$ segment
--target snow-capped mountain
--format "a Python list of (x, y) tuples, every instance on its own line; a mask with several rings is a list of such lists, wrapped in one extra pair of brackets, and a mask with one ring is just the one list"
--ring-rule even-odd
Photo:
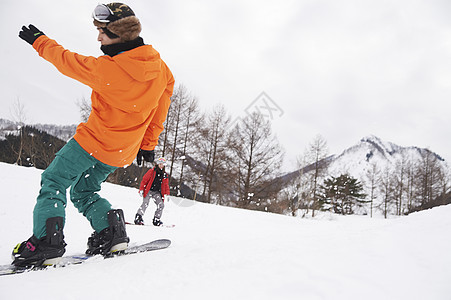
[(18, 134), (18, 123), (8, 120), (4, 119), (0, 119), (0, 139), (4, 140), (6, 136), (10, 134)]
[[(387, 167), (394, 167), (396, 163), (403, 160), (419, 161), (424, 153), (429, 153), (436, 158), (439, 163), (443, 168), (447, 168), (447, 162), (439, 155), (427, 149), (414, 146), (403, 147), (391, 142), (384, 141), (375, 135), (370, 135), (363, 138), (354, 145), (346, 149), (340, 154), (334, 154), (327, 157), (321, 162), (329, 164), (326, 176), (338, 176), (346, 173), (356, 178), (360, 179), (365, 176), (366, 171), (370, 169), (372, 165), (376, 165), (381, 170)], [(294, 179), (300, 174), (300, 170), (296, 170), (284, 175), (280, 178), (285, 184)], [(304, 167), (302, 173), (307, 173), (313, 171), (313, 164)]]
[[(319, 161), (321, 171), (317, 181), (321, 186), (324, 181), (332, 176), (336, 178), (346, 174), (356, 179), (362, 184), (363, 192), (366, 196), (353, 212), (357, 214), (372, 214), (382, 212), (385, 216), (405, 214), (410, 212), (448, 203), (447, 193), (449, 189), (450, 171), (446, 161), (439, 155), (428, 149), (411, 146), (406, 147), (385, 141), (374, 135), (370, 135), (363, 138), (354, 145), (346, 149), (340, 155), (332, 155)], [(301, 195), (308, 195), (312, 190), (313, 175), (315, 171), (315, 164), (311, 162), (300, 169), (277, 178), (282, 184), (285, 193), (297, 198)], [(310, 199), (303, 197), (301, 201), (305, 207)]]
[(446, 167), (446, 161), (437, 154), (428, 149), (412, 146), (406, 147), (400, 146), (391, 142), (384, 141), (378, 137), (371, 135), (363, 138), (356, 144), (343, 151), (341, 154), (332, 158), (329, 167), (328, 174), (335, 176), (346, 173), (361, 180), (374, 163), (381, 171), (388, 167), (392, 169), (395, 165), (403, 160), (416, 161), (420, 161), (425, 153), (429, 153), (438, 160), (443, 167)]

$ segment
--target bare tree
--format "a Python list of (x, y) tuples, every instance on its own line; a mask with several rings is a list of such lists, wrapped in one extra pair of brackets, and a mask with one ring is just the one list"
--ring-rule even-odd
[(171, 99), (171, 104), (168, 110), (167, 116), (164, 125), (162, 134), (159, 137), (159, 144), (162, 144), (161, 148), (162, 156), (165, 156), (168, 149), (168, 142), (171, 130), (172, 130), (172, 126), (173, 108), (174, 96), (172, 96)]
[(365, 181), (367, 188), (369, 191), (370, 213), (370, 217), (374, 216), (373, 215), (373, 211), (374, 201), (377, 197), (377, 192), (380, 182), (380, 171), (376, 163), (371, 163), (369, 168), (366, 172), (365, 177)]
[(90, 100), (88, 100), (84, 97), (80, 98), (82, 99), (77, 100), (77, 102), (76, 103), (79, 109), (81, 121), (83, 122), (87, 122), (88, 119), (92, 109)]
[(325, 175), (327, 171), (329, 164), (326, 159), (328, 155), (328, 149), (326, 140), (320, 135), (317, 135), (314, 139), (310, 144), (306, 152), (305, 156), (307, 160), (312, 166), (312, 170), (310, 174), (310, 195), (312, 203), (311, 207), (312, 209), (312, 217), (316, 216), (315, 215), (315, 210), (319, 209), (319, 197), (318, 193), (320, 188), (320, 181)]
[(199, 111), (198, 102), (196, 98), (190, 95), (190, 94), (184, 85), (177, 85), (171, 98), (171, 104), (167, 116), (162, 134), (160, 136), (160, 148), (162, 148), (162, 155), (166, 157), (170, 162), (168, 170), (171, 186), (177, 188), (180, 193), (180, 188), (184, 181), (198, 181), (190, 178), (185, 178), (185, 170), (187, 157), (194, 147), (197, 140), (198, 128), (201, 117)]
[(204, 127), (202, 126), (200, 139), (198, 143), (198, 148), (202, 156), (205, 167), (203, 175), (203, 192), (206, 202), (211, 203), (212, 197), (212, 193), (216, 190), (218, 193), (221, 189), (221, 184), (220, 180), (223, 176), (218, 173), (225, 169), (225, 162), (227, 158), (225, 151), (228, 145), (228, 133), (225, 129), (229, 126), (231, 117), (226, 112), (224, 106), (217, 106), (205, 119)]
[(233, 137), (235, 141), (234, 146), (233, 153), (236, 159), (234, 161), (236, 166), (234, 178), (237, 182), (239, 193), (239, 200), (238, 205), (241, 207), (248, 207), (253, 201), (258, 202), (271, 196), (271, 192), (275, 192), (267, 183), (269, 179), (275, 177), (275, 173), (280, 167), (283, 161), (284, 154), (276, 138), (272, 135), (270, 123), (266, 121), (262, 115), (257, 113), (253, 113), (245, 118), (235, 129), (233, 133)]
[(394, 180), (394, 190), (396, 201), (396, 215), (402, 215), (404, 212), (403, 205), (404, 207), (403, 199), (407, 197), (406, 189), (407, 173), (408, 162), (406, 157), (403, 156), (400, 160), (395, 163), (395, 168), (393, 172)]
[(293, 190), (291, 198), (291, 208), (290, 206), (292, 216), (299, 215), (299, 212), (302, 211), (302, 217), (304, 217), (309, 213), (309, 209), (311, 205), (310, 189), (310, 185), (309, 164), (305, 154), (297, 157), (297, 168), (298, 166), (297, 177), (293, 181), (291, 188)]
[(17, 157), (16, 164), (18, 165), (22, 165), (22, 159), (21, 159), (24, 146), (24, 128), (26, 121), (26, 112), (24, 104), (20, 101), (21, 100), (17, 97), (10, 111), (13, 120), (18, 123), (18, 128), (20, 139), (20, 144), (19, 148), (17, 152)]
[(417, 188), (417, 184), (418, 180), (416, 176), (417, 164), (413, 159), (411, 159), (407, 161), (406, 170), (406, 182), (405, 189), (407, 210), (408, 212), (412, 211), (415, 206), (417, 196), (418, 196)]
[(441, 175), (439, 179), (440, 184), (442, 192), (441, 190), (441, 195), (445, 195), (451, 191), (451, 173), (449, 167), (445, 166), (442, 170)]
[[(178, 145), (181, 141), (181, 137), (180, 135), (183, 128), (183, 118), (182, 118), (185, 105), (187, 101), (190, 97), (188, 94), (187, 90), (183, 85), (179, 85), (174, 91), (173, 95), (171, 99), (171, 108), (169, 112), (171, 124), (168, 128), (168, 134), (171, 138), (170, 143), (170, 153), (171, 161), (169, 175), (170, 180), (172, 180), (172, 172), (173, 174), (175, 160), (177, 159), (177, 151)], [(166, 143), (163, 149), (167, 149)], [(163, 155), (166, 155), (163, 151)]]
[(421, 152), (421, 160), (418, 166), (417, 173), (416, 175), (419, 181), (418, 181), (421, 198), (421, 205), (425, 205), (427, 203), (432, 201), (439, 196), (442, 191), (440, 182), (443, 172), (439, 164), (439, 160), (436, 154), (427, 149)]
[(387, 217), (391, 208), (391, 204), (392, 204), (395, 198), (394, 195), (394, 187), (395, 183), (391, 168), (388, 166), (384, 168), (385, 169), (381, 172), (380, 179), (380, 190), (382, 195), (382, 199), (383, 201), (380, 206), (380, 208), (384, 214), (384, 218), (388, 218)]
[(199, 111), (198, 102), (196, 98), (192, 97), (187, 100), (186, 107), (184, 111), (184, 130), (183, 145), (181, 151), (181, 166), (178, 186), (180, 187), (183, 182), (184, 171), (186, 159), (186, 155), (188, 154), (188, 150), (190, 143), (196, 140), (195, 135), (197, 135), (196, 129), (201, 121), (201, 117)]

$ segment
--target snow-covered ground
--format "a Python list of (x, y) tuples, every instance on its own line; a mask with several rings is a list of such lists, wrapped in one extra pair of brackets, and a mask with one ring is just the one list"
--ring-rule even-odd
[[(164, 210), (163, 221), (177, 226), (173, 228), (165, 228), (129, 226), (127, 230), (132, 244), (141, 243), (160, 238), (172, 239), (171, 247), (164, 250), (106, 260), (98, 259), (85, 264), (9, 276), (0, 277), (0, 299), (28, 298), (39, 299), (275, 299), (451, 299), (451, 206), (440, 207), (408, 216), (386, 220), (357, 216), (326, 216), (314, 219), (301, 219), (266, 213), (249, 211), (203, 204), (172, 197)], [(31, 235), (33, 209), (40, 182), (40, 170), (0, 163), (1, 208), (0, 215), (1, 238), (0, 249), (0, 264), (10, 264), (10, 252), (14, 246)], [(80, 213), (69, 203), (67, 209), (65, 233), (68, 254), (84, 252), (87, 238), (93, 231)], [(126, 218), (131, 221), (140, 203), (137, 190), (105, 183), (101, 194), (110, 200), (115, 207), (124, 209)], [(154, 208), (150, 206), (144, 220), (151, 220)]]

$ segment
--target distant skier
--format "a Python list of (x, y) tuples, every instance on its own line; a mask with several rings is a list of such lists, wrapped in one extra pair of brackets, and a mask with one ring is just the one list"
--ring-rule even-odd
[(162, 213), (164, 208), (164, 204), (165, 196), (170, 194), (169, 185), (168, 175), (165, 171), (165, 166), (167, 162), (165, 158), (161, 157), (155, 161), (155, 167), (151, 169), (144, 175), (140, 185), (139, 193), (143, 198), (142, 204), (138, 210), (134, 220), (135, 224), (140, 225), (144, 225), (143, 216), (149, 204), (150, 198), (152, 198), (157, 207), (154, 216), (153, 221), (153, 225), (157, 226), (161, 226), (163, 224), (161, 220)]
[(19, 266), (45, 265), (57, 263), (65, 251), (63, 229), (65, 221), (66, 191), (70, 186), (70, 198), (74, 205), (88, 220), (95, 231), (88, 239), (88, 247), (87, 254), (99, 254), (108, 255), (114, 252), (125, 250), (128, 246), (129, 239), (126, 233), (122, 209), (112, 209), (111, 204), (97, 193), (108, 176), (119, 167), (130, 165), (136, 156), (139, 164), (143, 160), (153, 162), (153, 151), (158, 141), (158, 136), (162, 132), (174, 86), (174, 79), (169, 69), (152, 46), (146, 45), (140, 36), (141, 24), (130, 7), (121, 3), (98, 4), (92, 15), (98, 31), (98, 40), (105, 55), (100, 57), (84, 56), (66, 50), (34, 26), (23, 27), (18, 36), (32, 45), (39, 55), (54, 65), (63, 74), (91, 87), (92, 91), (91, 98), (92, 108), (88, 121), (79, 125), (73, 138), (57, 153), (55, 158), (41, 176), (41, 188), (33, 214), (33, 234), (28, 240), (18, 244), (13, 251), (14, 265)]

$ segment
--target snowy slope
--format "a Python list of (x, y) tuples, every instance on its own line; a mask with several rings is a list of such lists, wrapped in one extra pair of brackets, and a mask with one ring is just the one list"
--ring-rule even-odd
[[(451, 287), (449, 280), (451, 273), (451, 240), (448, 235), (451, 230), (451, 206), (436, 208), (405, 217), (386, 220), (355, 216), (329, 216), (312, 220), (300, 219), (284, 216), (197, 203), (172, 197), (164, 212), (163, 221), (176, 224), (176, 228), (163, 228), (130, 226), (127, 230), (133, 244), (160, 238), (169, 238), (174, 242), (169, 249), (108, 260), (99, 259), (83, 265), (0, 277), (0, 299), (12, 299), (25, 294), (35, 299), (288, 299), (451, 299)], [(8, 264), (13, 245), (31, 236), (32, 211), (39, 186), (41, 170), (20, 167), (0, 163), (2, 206), (0, 213), (0, 224), (2, 240), (0, 244), (0, 264)], [(68, 255), (84, 251), (87, 238), (91, 232), (88, 224), (72, 205), (68, 204), (65, 231)], [(131, 220), (140, 202), (136, 189), (104, 184), (101, 194), (111, 200), (114, 206), (123, 208), (127, 219)], [(144, 220), (150, 220), (154, 207), (150, 206)]]

